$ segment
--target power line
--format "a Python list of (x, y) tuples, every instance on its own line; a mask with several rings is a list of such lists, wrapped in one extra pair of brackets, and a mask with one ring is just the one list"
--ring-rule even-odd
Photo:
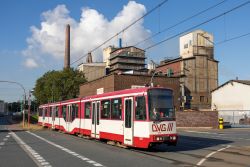
[(227, 42), (241, 38), (246, 36), (250, 35), (250, 32), (248, 32), (248, 33), (234, 37), (226, 40), (221, 41), (215, 44), (215, 45), (219, 45)]
[(150, 36), (139, 42), (134, 45), (135, 46), (136, 46), (149, 40), (150, 39), (154, 38), (154, 37), (159, 35), (160, 34), (169, 30), (179, 25), (192, 19), (212, 9), (226, 2), (227, 1), (229, 0), (225, 0), (212, 6), (210, 6), (210, 7), (195, 14), (191, 16), (186, 18), (179, 22), (169, 27), (162, 29), (164, 30), (159, 31), (156, 33)]
[[(102, 43), (90, 51), (90, 53), (95, 51), (99, 48), (104, 45), (111, 40), (119, 35), (120, 34), (125, 32), (123, 31), (125, 31), (131, 27), (139, 21), (145, 17), (150, 14), (154, 11), (159, 8), (165, 3), (169, 0), (165, 0), (163, 1), (149, 11), (147, 12), (143, 15), (134, 21), (126, 27), (119, 32), (114, 35), (106, 40)], [(89, 54), (85, 54), (79, 58), (71, 63), (70, 65), (72, 65), (77, 62), (79, 61), (83, 58), (87, 56)]]
[(144, 48), (144, 50), (147, 50), (159, 45), (169, 40), (179, 36), (198, 27), (214, 20), (220, 18), (220, 17), (240, 8), (249, 4), (250, 2), (250, 1), (246, 1), (246, 2), (239, 5), (223, 13), (216, 16), (205, 21), (201, 23), (191, 27), (187, 29), (186, 30), (176, 34), (159, 42), (148, 47)]

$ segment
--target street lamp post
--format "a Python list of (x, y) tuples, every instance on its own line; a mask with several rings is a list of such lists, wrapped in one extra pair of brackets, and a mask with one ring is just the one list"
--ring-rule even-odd
[(25, 125), (24, 126), (25, 118), (25, 108), (26, 94), (25, 89), (22, 84), (14, 81), (12, 81), (0, 80), (0, 82), (6, 83), (10, 83), (19, 85), (23, 90), (24, 94), (24, 95), (23, 107), (24, 105), (23, 109), (24, 107), (23, 114), (23, 128)]

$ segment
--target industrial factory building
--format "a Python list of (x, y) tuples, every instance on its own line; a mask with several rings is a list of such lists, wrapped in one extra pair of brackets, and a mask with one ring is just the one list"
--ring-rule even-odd
[(213, 36), (205, 31), (197, 30), (180, 37), (180, 57), (173, 59), (167, 59), (162, 61), (160, 65), (156, 67), (156, 71), (160, 71), (168, 76), (180, 77), (181, 101), (181, 105), (183, 109), (197, 109), (195, 110), (209, 109), (211, 106), (211, 91), (218, 87), (218, 61), (214, 59), (214, 55)]
[[(218, 87), (218, 61), (214, 59), (213, 35), (201, 30), (197, 30), (180, 37), (180, 57), (173, 59), (168, 59), (161, 61), (161, 64), (152, 69), (147, 69), (145, 59), (145, 51), (139, 48), (133, 46), (123, 47), (121, 45), (121, 40), (119, 47), (110, 46), (104, 49), (103, 50), (103, 63), (93, 63), (91, 54), (87, 57), (86, 62), (79, 65), (78, 69), (84, 72), (86, 77), (89, 82), (80, 86), (80, 96), (92, 95), (97, 93), (97, 90), (102, 90), (106, 92), (130, 88), (134, 85), (138, 85), (142, 86), (149, 83), (150, 78), (162, 78), (158, 85), (169, 87), (174, 89), (177, 103), (179, 108), (182, 110), (188, 109), (201, 110), (206, 110), (211, 108), (211, 91)], [(158, 79), (153, 80), (158, 83)], [(173, 85), (169, 85), (170, 82)]]

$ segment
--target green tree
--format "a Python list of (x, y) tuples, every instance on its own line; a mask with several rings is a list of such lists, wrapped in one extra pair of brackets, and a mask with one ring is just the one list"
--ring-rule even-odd
[(38, 104), (43, 104), (45, 103), (58, 101), (65, 100), (78, 97), (79, 93), (79, 85), (86, 82), (86, 80), (83, 73), (76, 70), (72, 68), (68, 68), (70, 69), (65, 69), (61, 71), (50, 71), (46, 72), (43, 76), (38, 79), (37, 79), (34, 91), (34, 95), (37, 100)]

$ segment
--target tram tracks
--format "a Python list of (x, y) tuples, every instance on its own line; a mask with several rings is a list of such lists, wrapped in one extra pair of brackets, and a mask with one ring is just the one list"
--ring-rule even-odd
[[(191, 166), (197, 166), (198, 162), (206, 157), (206, 155), (219, 149), (222, 149), (219, 147), (224, 147), (229, 143), (224, 143), (224, 144), (217, 140), (212, 138), (211, 139), (207, 138), (199, 140), (194, 141), (194, 139), (184, 138), (183, 140), (181, 139), (176, 147), (171, 146), (155, 147), (152, 149), (148, 150), (133, 148), (128, 148), (124, 150), (128, 151), (145, 156), (150, 156), (148, 157), (154, 158), (165, 161), (171, 164), (175, 165), (188, 167)], [(224, 150), (220, 152), (224, 154), (230, 155), (249, 156), (246, 154), (240, 154), (236, 152), (246, 150), (247, 149), (231, 145), (230, 150)], [(70, 135), (73, 137), (78, 139), (79, 140), (84, 140), (90, 142), (94, 142), (100, 144), (106, 145), (107, 147), (107, 141), (102, 141), (93, 139), (79, 138), (81, 137)], [(216, 155), (213, 155), (213, 157), (209, 157), (205, 160), (208, 161), (213, 161), (215, 160), (219, 162), (224, 162), (224, 159), (219, 158), (221, 157), (216, 157)], [(119, 145), (115, 144), (108, 144), (111, 145), (117, 148), (121, 148)], [(231, 150), (234, 149), (234, 151)]]

